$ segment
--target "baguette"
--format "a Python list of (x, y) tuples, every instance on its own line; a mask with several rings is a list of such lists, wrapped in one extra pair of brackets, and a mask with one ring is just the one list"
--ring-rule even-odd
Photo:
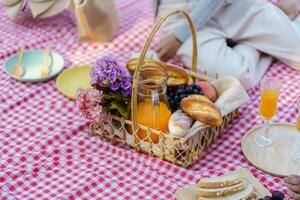
[(242, 182), (242, 178), (241, 180), (238, 175), (229, 175), (227, 176), (217, 177), (202, 179), (197, 185), (198, 187), (205, 188), (218, 188), (231, 186), (236, 185)]
[(244, 190), (246, 188), (246, 184), (243, 182), (240, 183), (235, 185), (234, 185), (226, 187), (216, 188), (197, 188), (197, 195), (201, 197), (207, 197), (212, 198), (224, 196), (228, 196)]
[(250, 200), (255, 199), (255, 194), (253, 185), (248, 185), (245, 189), (241, 191), (228, 196), (216, 197), (211, 198), (203, 197), (199, 197), (198, 200)]

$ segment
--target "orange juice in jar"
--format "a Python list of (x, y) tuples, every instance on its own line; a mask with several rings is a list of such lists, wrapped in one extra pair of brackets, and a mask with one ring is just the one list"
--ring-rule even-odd
[(279, 94), (277, 90), (271, 89), (265, 89), (265, 90), (261, 92), (261, 99), (260, 110), (260, 114), (264, 119), (269, 120), (273, 118), (276, 114), (277, 103)]
[[(155, 133), (151, 132), (147, 128), (151, 128), (165, 133), (168, 132), (168, 123), (171, 113), (169, 106), (168, 99), (166, 93), (168, 76), (164, 68), (159, 62), (154, 65), (150, 66), (143, 66), (140, 71), (140, 79), (138, 85), (137, 100), (137, 104), (136, 108), (132, 112), (132, 122), (135, 118), (137, 124), (144, 125), (146, 129), (138, 128), (136, 135), (139, 139), (149, 142), (158, 143), (159, 139), (159, 135)], [(132, 127), (131, 130), (132, 133)]]
[[(168, 122), (171, 115), (171, 111), (170, 110), (166, 104), (162, 102), (160, 102), (158, 108), (155, 108), (152, 103), (150, 99), (146, 99), (145, 101), (139, 103), (137, 107), (137, 123), (145, 126), (151, 128), (162, 131), (163, 132), (168, 132)], [(138, 137), (143, 140), (149, 141), (150, 138), (154, 143), (158, 143), (159, 137), (157, 134), (153, 133), (150, 134), (150, 137), (147, 137), (147, 131), (142, 129), (140, 129), (137, 133)], [(157, 117), (156, 117), (152, 115), (157, 115)], [(156, 114), (153, 112), (157, 112)], [(156, 111), (154, 110), (157, 109)]]

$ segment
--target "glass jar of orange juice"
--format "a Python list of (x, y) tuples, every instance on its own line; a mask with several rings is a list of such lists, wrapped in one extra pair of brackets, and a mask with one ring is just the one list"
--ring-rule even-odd
[[(166, 93), (167, 87), (168, 76), (165, 70), (161, 64), (157, 63), (157, 64), (149, 66), (145, 66), (141, 68), (140, 75), (140, 79), (138, 87), (138, 93), (137, 116), (137, 123), (145, 126), (151, 128), (164, 132), (168, 132), (168, 122), (171, 115), (171, 111), (169, 105)], [(149, 142), (158, 143), (159, 139), (159, 135), (150, 131), (145, 130), (140, 128), (137, 133), (137, 136), (141, 139)]]

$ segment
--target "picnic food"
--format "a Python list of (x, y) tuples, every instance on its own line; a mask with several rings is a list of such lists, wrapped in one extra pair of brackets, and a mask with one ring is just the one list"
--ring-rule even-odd
[(260, 200), (284, 200), (285, 196), (282, 192), (278, 191), (274, 191), (272, 194), (272, 196), (266, 196), (263, 198), (258, 199)]
[(246, 188), (246, 184), (244, 182), (240, 182), (240, 183), (233, 185), (229, 186), (212, 188), (203, 188), (199, 187), (197, 190), (197, 194), (201, 197), (207, 197), (211, 198), (223, 196), (227, 196), (238, 192), (243, 190)]
[[(168, 83), (167, 81), (168, 86), (174, 86), (185, 85), (192, 82), (193, 81), (191, 77), (189, 76), (185, 70), (176, 66), (171, 64), (163, 63), (152, 60), (145, 60), (144, 62), (144, 66), (150, 67), (154, 67), (163, 65), (163, 66), (166, 71), (168, 75)], [(134, 58), (134, 59), (129, 60), (126, 66), (131, 72), (132, 73), (134, 72), (138, 63), (138, 59)], [(156, 79), (156, 74), (154, 73), (152, 74), (148, 74), (148, 76), (150, 76)]]
[[(159, 104), (158, 119), (155, 121), (159, 124), (155, 124), (153, 117), (148, 115), (152, 113), (153, 113), (153, 105), (150, 99), (146, 99), (145, 101), (139, 103), (137, 109), (137, 120), (138, 124), (139, 124), (165, 132), (168, 132), (168, 124), (170, 116), (171, 116), (171, 112), (165, 104), (161, 102)], [(150, 141), (147, 137), (147, 131), (145, 130), (140, 129), (137, 133), (138, 137), (143, 140)], [(157, 143), (159, 139), (158, 135), (154, 133), (151, 133), (150, 137), (153, 142)], [(131, 130), (131, 127), (128, 129)]]
[(193, 119), (185, 113), (180, 110), (179, 110), (172, 114), (169, 120), (168, 125), (169, 130), (169, 134), (175, 136), (180, 137), (184, 136), (191, 126), (193, 121)]
[(171, 65), (165, 64), (165, 68), (168, 75), (168, 86), (176, 86), (188, 84), (190, 78), (186, 71), (180, 68), (173, 65)]
[[(178, 80), (184, 79), (186, 73), (196, 79), (207, 80), (211, 79), (196, 73), (197, 61), (197, 51), (196, 32), (192, 27), (192, 23), (187, 12), (183, 10), (175, 10), (166, 14), (164, 18), (160, 18), (159, 22), (155, 24), (155, 26), (148, 38), (143, 49), (139, 55), (138, 64), (130, 66), (134, 70), (134, 74), (131, 78), (132, 87), (130, 100), (128, 108), (131, 116), (128, 121), (122, 116), (116, 115), (110, 111), (102, 110), (108, 113), (107, 122), (94, 123), (90, 124), (91, 130), (93, 133), (107, 139), (113, 143), (121, 143), (123, 147), (129, 147), (133, 148), (137, 151), (153, 156), (157, 156), (162, 159), (184, 167), (188, 167), (201, 157), (204, 151), (208, 149), (216, 140), (221, 133), (222, 128), (202, 124), (198, 122), (189, 130), (186, 138), (178, 138), (161, 131), (157, 131), (157, 124), (152, 129), (148, 124), (142, 125), (138, 120), (139, 116), (148, 117), (159, 119), (157, 110), (162, 106), (161, 101), (168, 107), (169, 103), (163, 100), (162, 95), (167, 101), (166, 91), (168, 87), (180, 87), (188, 84), (188, 82), (177, 86)], [(168, 65), (152, 58), (145, 60), (149, 46), (155, 34), (166, 17), (179, 12), (183, 13), (188, 19), (193, 35), (193, 54), (192, 71), (179, 70), (181, 71), (176, 70), (174, 78), (176, 82), (176, 86), (167, 85), (168, 73), (165, 80), (157, 70), (150, 73), (145, 72), (145, 68), (157, 69)], [(232, 106), (226, 110), (227, 112), (224, 118), (228, 124), (234, 120), (234, 116), (238, 114), (238, 108), (240, 103), (246, 100), (246, 95), (243, 95), (240, 102)], [(141, 104), (144, 98), (148, 98), (154, 108), (147, 112), (141, 112), (138, 115), (138, 105), (145, 108)], [(146, 80), (150, 81), (147, 88), (148, 93), (141, 93), (142, 87), (140, 87)], [(117, 77), (111, 81), (117, 81), (116, 85), (114, 84), (111, 86), (119, 86), (119, 78)], [(161, 81), (164, 87), (156, 87)], [(222, 88), (222, 92), (230, 88), (226, 87)], [(157, 140), (152, 138), (157, 134)], [(243, 90), (240, 86), (237, 91)], [(167, 72), (167, 68), (161, 71)], [(168, 120), (164, 125), (168, 126)], [(158, 80), (154, 77), (160, 76)], [(224, 80), (224, 82), (230, 81), (234, 80)], [(157, 145), (153, 142), (159, 142)], [(106, 95), (106, 90), (103, 94)], [(132, 128), (128, 129), (129, 125)], [(239, 82), (235, 80), (236, 84)]]
[(189, 75), (189, 80), (187, 84), (189, 85), (193, 85), (195, 83), (194, 79), (190, 76)]
[(214, 86), (211, 84), (207, 82), (203, 81), (199, 81), (197, 84), (201, 89), (204, 95), (208, 97), (212, 102), (215, 102), (217, 100), (218, 96), (217, 92)]
[(198, 200), (248, 200), (252, 199), (255, 195), (254, 188), (252, 184), (249, 184), (237, 174), (232, 174), (234, 175), (226, 175), (219, 177), (206, 178), (201, 180), (196, 186), (196, 190), (194, 191), (197, 195), (198, 196)]
[(271, 89), (265, 89), (261, 94), (261, 105), (260, 114), (265, 118), (269, 120), (274, 117), (275, 113), (276, 115), (276, 110), (279, 93), (275, 90)]
[(185, 112), (189, 114), (194, 119), (204, 123), (211, 126), (218, 126), (222, 124), (223, 120), (220, 111), (210, 100), (205, 97), (201, 95), (192, 95), (182, 99), (181, 104), (181, 109)]
[(284, 200), (285, 195), (280, 191), (274, 191), (272, 194), (272, 199), (275, 200)]
[(254, 191), (254, 189), (252, 185), (247, 185), (244, 189), (230, 194), (225, 195), (227, 196), (211, 197), (199, 197), (198, 200), (251, 200), (255, 196)]
[(177, 87), (177, 86), (170, 87), (170, 85), (167, 89), (167, 93), (169, 102), (172, 112), (176, 112), (175, 111), (180, 109), (180, 103), (182, 99), (190, 95), (195, 94), (202, 94), (202, 92), (200, 88), (198, 86), (194, 85), (181, 85)]
[(242, 180), (236, 175), (230, 175), (222, 177), (210, 178), (203, 179), (196, 185), (202, 188), (211, 188), (226, 187), (238, 184), (242, 182)]

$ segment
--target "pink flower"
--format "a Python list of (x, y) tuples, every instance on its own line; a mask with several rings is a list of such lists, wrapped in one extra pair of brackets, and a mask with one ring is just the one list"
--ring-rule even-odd
[(89, 121), (93, 123), (103, 123), (107, 122), (108, 118), (108, 114), (107, 113), (103, 111), (103, 109), (101, 105), (102, 92), (92, 88), (88, 89), (83, 89), (79, 88), (77, 91), (76, 96), (76, 104), (79, 108), (85, 118)]

